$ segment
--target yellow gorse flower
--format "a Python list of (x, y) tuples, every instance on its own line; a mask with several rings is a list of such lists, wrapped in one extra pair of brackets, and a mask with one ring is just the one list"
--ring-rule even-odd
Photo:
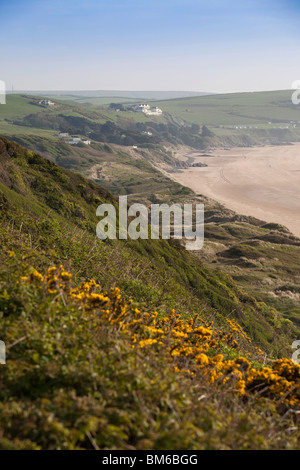
[[(151, 313), (142, 311), (136, 307), (131, 299), (127, 302), (122, 296), (119, 287), (112, 287), (109, 292), (103, 292), (95, 280), (86, 281), (74, 288), (71, 284), (72, 276), (62, 266), (56, 267), (49, 267), (45, 276), (33, 269), (28, 275), (20, 278), (34, 289), (43, 288), (55, 297), (56, 301), (62, 301), (75, 305), (91, 322), (92, 328), (100, 329), (103, 324), (112, 328), (116, 328), (123, 333), (131, 348), (142, 350), (152, 348), (154, 354), (165, 354), (175, 374), (184, 374), (192, 379), (198, 376), (209, 384), (222, 387), (228, 387), (238, 395), (251, 393), (277, 400), (292, 406), (300, 406), (300, 365), (294, 364), (291, 359), (281, 359), (276, 361), (269, 367), (253, 367), (251, 361), (252, 353), (246, 353), (247, 358), (239, 355), (239, 343), (248, 344), (250, 349), (251, 340), (236, 321), (227, 318), (228, 330), (217, 329), (212, 322), (206, 322), (196, 314), (193, 318), (185, 320), (173, 310), (161, 319), (157, 311)], [(264, 353), (258, 348), (251, 347), (256, 359)], [(226, 349), (234, 354), (234, 359), (226, 357)]]

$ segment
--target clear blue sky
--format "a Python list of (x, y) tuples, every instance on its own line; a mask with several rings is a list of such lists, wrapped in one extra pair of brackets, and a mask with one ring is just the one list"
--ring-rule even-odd
[(207, 0), (59, 0), (0, 0), (0, 39), (1, 43), (0, 78), (17, 90), (180, 90), (225, 92), (251, 90), (284, 89), (290, 88), (292, 82), (300, 79), (300, 1), (284, 0)]

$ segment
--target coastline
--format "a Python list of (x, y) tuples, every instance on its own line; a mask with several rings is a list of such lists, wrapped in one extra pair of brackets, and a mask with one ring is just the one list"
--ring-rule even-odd
[(208, 167), (191, 167), (183, 170), (179, 173), (173, 173), (168, 175), (173, 180), (193, 190), (197, 194), (202, 194), (221, 203), (226, 207), (240, 214), (252, 216), (270, 223), (277, 223), (285, 226), (295, 235), (300, 237), (300, 143), (295, 143), (291, 145), (242, 148), (220, 149), (189, 154), (189, 158), (193, 157), (195, 163), (206, 163)]

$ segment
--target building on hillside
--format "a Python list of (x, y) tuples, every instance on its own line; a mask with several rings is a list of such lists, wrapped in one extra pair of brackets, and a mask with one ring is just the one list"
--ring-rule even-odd
[(162, 114), (163, 112), (160, 108), (156, 107), (150, 107), (150, 105), (146, 103), (141, 103), (141, 104), (134, 106), (133, 106), (132, 110), (136, 112), (141, 112), (147, 115), (155, 115), (157, 116)]
[(78, 137), (73, 137), (72, 140), (71, 140), (66, 143), (69, 143), (71, 145), (78, 145), (81, 141), (82, 143), (82, 139)]
[(76, 137), (72, 137), (72, 139), (65, 142), (71, 145), (76, 145), (81, 144), (90, 145), (92, 141), (85, 138)]
[(142, 103), (134, 107), (134, 110), (137, 112), (147, 112), (145, 111), (150, 110), (150, 106), (146, 103)]
[(154, 108), (149, 108), (151, 109), (146, 112), (147, 115), (155, 115), (157, 116), (162, 115), (163, 111), (160, 108), (156, 107), (152, 107)]
[(39, 105), (44, 106), (55, 106), (55, 103), (53, 101), (49, 100), (40, 100), (38, 103)]

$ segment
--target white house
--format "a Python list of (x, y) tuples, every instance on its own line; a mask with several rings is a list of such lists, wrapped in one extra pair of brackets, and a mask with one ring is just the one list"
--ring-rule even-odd
[(149, 109), (150, 111), (150, 106), (146, 103), (142, 103), (134, 107), (134, 110), (137, 112), (141, 112), (146, 113)]
[(47, 106), (53, 106), (56, 104), (53, 101), (49, 100), (41, 100), (37, 103), (40, 105)]
[(90, 145), (91, 143), (91, 141), (87, 139), (83, 139), (79, 137), (72, 137), (72, 140), (67, 141), (66, 143), (70, 144), (71, 145), (78, 145), (80, 143), (87, 145)]
[(150, 115), (154, 115), (159, 116), (157, 115), (162, 115), (163, 111), (160, 108), (156, 107), (152, 107), (154, 108), (150, 108), (150, 110), (147, 110), (146, 114)]
[(82, 141), (82, 139), (78, 137), (73, 137), (72, 140), (71, 140), (66, 143), (69, 143), (71, 145), (76, 145)]
[(142, 133), (147, 135), (151, 136), (154, 134), (150, 131), (143, 131)]
[(156, 107), (152, 107), (152, 109), (149, 104), (145, 103), (142, 103), (138, 105), (134, 107), (133, 106), (133, 110), (137, 112), (141, 112), (147, 115), (155, 115), (157, 116), (162, 114), (163, 112), (160, 108)]

